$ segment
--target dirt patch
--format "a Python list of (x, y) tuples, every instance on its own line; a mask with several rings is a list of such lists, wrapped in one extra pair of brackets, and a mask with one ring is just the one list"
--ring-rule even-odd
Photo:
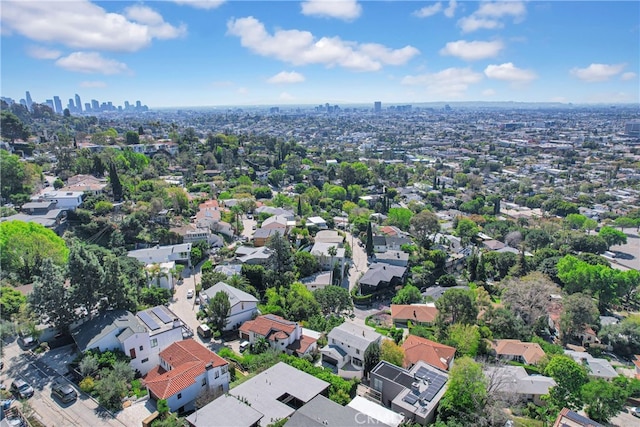
[(390, 313), (384, 312), (380, 312), (372, 315), (370, 317), (371, 322), (373, 322), (376, 326), (386, 328), (391, 328), (393, 325), (393, 321)]

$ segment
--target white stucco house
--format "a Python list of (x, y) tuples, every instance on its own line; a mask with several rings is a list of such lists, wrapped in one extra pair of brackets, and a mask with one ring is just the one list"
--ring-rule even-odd
[(362, 374), (364, 369), (364, 354), (369, 345), (380, 345), (383, 337), (372, 328), (360, 325), (347, 321), (331, 330), (328, 335), (328, 344), (320, 350), (322, 355), (322, 361), (323, 365), (332, 369), (345, 378), (362, 378)]
[(254, 296), (229, 285), (223, 282), (218, 283), (200, 293), (201, 303), (200, 308), (204, 309), (210, 300), (219, 292), (223, 292), (228, 295), (231, 308), (228, 315), (225, 331), (230, 330), (237, 329), (245, 322), (252, 319), (258, 315), (258, 307), (257, 309), (258, 299)]

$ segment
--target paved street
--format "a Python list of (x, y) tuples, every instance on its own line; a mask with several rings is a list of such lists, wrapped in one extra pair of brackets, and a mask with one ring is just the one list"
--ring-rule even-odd
[(358, 244), (359, 240), (349, 232), (346, 232), (346, 241), (352, 246), (352, 264), (349, 270), (349, 274), (348, 278), (349, 282), (349, 291), (356, 287), (358, 279), (367, 270), (367, 256), (363, 247)]
[(175, 286), (175, 292), (170, 302), (169, 307), (177, 316), (191, 328), (194, 333), (194, 339), (200, 340), (196, 332), (199, 322), (196, 317), (196, 314), (199, 310), (199, 305), (195, 304), (196, 300), (195, 296), (192, 298), (187, 298), (187, 291), (192, 288), (195, 293), (196, 284), (200, 283), (201, 277), (200, 265), (199, 265), (183, 272), (183, 284)]

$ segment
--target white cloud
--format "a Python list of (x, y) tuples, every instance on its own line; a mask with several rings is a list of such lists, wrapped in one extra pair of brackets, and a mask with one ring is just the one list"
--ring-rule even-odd
[(127, 65), (118, 61), (102, 57), (98, 52), (74, 52), (69, 55), (59, 59), (54, 63), (60, 67), (72, 71), (86, 73), (97, 73), (109, 75), (114, 74), (119, 74), (129, 72)]
[(467, 61), (472, 61), (494, 57), (504, 48), (504, 44), (499, 40), (487, 42), (483, 41), (473, 41), (457, 40), (459, 41), (449, 42), (440, 51), (440, 55), (447, 55), (457, 57)]
[(407, 76), (403, 78), (402, 84), (411, 85), (425, 86), (429, 94), (452, 98), (457, 98), (462, 97), (470, 85), (480, 82), (483, 78), (482, 74), (475, 72), (468, 68), (449, 68), (436, 73), (430, 73), (414, 76)]
[(482, 95), (485, 96), (489, 97), (491, 96), (495, 96), (496, 94), (495, 90), (491, 89), (486, 89), (482, 91)]
[(283, 101), (290, 101), (295, 100), (295, 97), (292, 95), (286, 92), (282, 92), (279, 96), (279, 99)]
[(282, 84), (299, 83), (305, 81), (305, 77), (301, 74), (294, 71), (290, 72), (283, 71), (268, 79), (267, 82), (273, 84)]
[(144, 6), (132, 6), (125, 11), (126, 15), (106, 12), (103, 8), (86, 0), (64, 1), (3, 1), (0, 19), (3, 28), (12, 33), (18, 33), (32, 40), (62, 44), (71, 48), (134, 52), (148, 46), (154, 38), (163, 39), (179, 37), (185, 34), (186, 26), (175, 27), (165, 22), (159, 14)]
[(241, 95), (245, 95), (249, 94), (249, 89), (245, 87), (239, 87), (236, 91), (237, 94)]
[(58, 58), (63, 54), (59, 51), (39, 46), (30, 46), (27, 50), (28, 55), (34, 58), (39, 59), (46, 59), (53, 60)]
[(529, 82), (537, 78), (536, 73), (530, 70), (521, 69), (514, 66), (512, 62), (496, 65), (489, 65), (485, 68), (484, 73), (488, 78), (512, 82), (515, 83), (524, 83)]
[(328, 67), (333, 67), (337, 66), (356, 71), (375, 71), (380, 69), (385, 65), (399, 65), (404, 64), (420, 52), (412, 46), (406, 46), (400, 49), (391, 49), (379, 44), (360, 44), (356, 42), (342, 40), (338, 37), (323, 37), (318, 39), (310, 32), (298, 30), (276, 30), (272, 35), (267, 32), (263, 24), (252, 16), (230, 20), (227, 25), (228, 34), (236, 36), (240, 38), (241, 45), (262, 56), (275, 58), (282, 61), (296, 65), (323, 64)]
[(362, 12), (362, 7), (358, 4), (357, 0), (307, 0), (302, 3), (302, 14), (309, 16), (321, 16), (341, 19), (347, 21), (351, 21), (359, 17)]
[(599, 82), (608, 80), (616, 75), (620, 74), (626, 66), (625, 64), (605, 64), (593, 63), (585, 68), (574, 68), (570, 70), (570, 73), (581, 80), (588, 82)]
[(103, 88), (107, 86), (106, 82), (100, 81), (84, 81), (80, 83), (80, 87), (87, 88)]
[(637, 76), (637, 74), (633, 72), (624, 72), (620, 77), (621, 80), (626, 81), (634, 80)]
[(455, 15), (455, 11), (457, 7), (457, 1), (455, 0), (450, 0), (449, 5), (444, 11), (444, 15), (449, 18), (451, 18)]
[(463, 32), (472, 32), (481, 29), (495, 29), (504, 27), (503, 18), (510, 17), (517, 23), (522, 21), (526, 14), (526, 8), (524, 2), (518, 1), (501, 1), (499, 2), (482, 2), (477, 10), (469, 16), (461, 18), (458, 23)]
[(191, 6), (195, 8), (203, 9), (208, 10), (217, 8), (225, 2), (225, 0), (172, 0), (178, 4)]
[(424, 18), (432, 16), (438, 13), (442, 10), (442, 4), (443, 3), (439, 2), (429, 6), (426, 6), (420, 9), (413, 12), (413, 15), (418, 17), (420, 18)]

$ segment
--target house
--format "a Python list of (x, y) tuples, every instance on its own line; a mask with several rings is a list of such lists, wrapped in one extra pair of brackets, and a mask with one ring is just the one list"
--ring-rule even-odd
[(273, 216), (277, 215), (281, 215), (287, 219), (287, 221), (295, 221), (295, 217), (294, 212), (286, 209), (276, 207), (268, 206), (262, 206), (256, 208), (255, 213), (260, 214), (264, 213)]
[(358, 282), (362, 294), (370, 294), (383, 289), (397, 286), (404, 283), (408, 268), (380, 263), (372, 263), (369, 268), (360, 278)]
[(366, 423), (367, 419), (366, 415), (349, 406), (343, 406), (336, 403), (321, 395), (317, 395), (293, 414), (283, 426), (287, 427), (356, 427)]
[(97, 195), (95, 196), (102, 194), (107, 185), (107, 180), (103, 178), (97, 178), (91, 175), (74, 175), (76, 176), (69, 177), (67, 181), (67, 185), (61, 188), (60, 191), (69, 192), (81, 192), (86, 194)]
[(359, 325), (349, 321), (347, 321), (342, 324), (332, 329), (327, 336), (327, 345), (320, 350), (322, 355), (322, 364), (336, 372), (341, 376), (347, 378), (361, 378), (364, 367), (364, 356), (365, 352), (370, 345), (380, 345), (382, 340), (382, 335), (376, 332), (371, 328)]
[(311, 291), (318, 289), (323, 289), (328, 286), (332, 285), (332, 280), (333, 272), (320, 272), (311, 276), (298, 279)]
[(283, 235), (287, 234), (288, 228), (290, 226), (295, 226), (295, 221), (292, 225), (290, 220), (286, 215), (275, 215), (265, 219), (262, 223), (261, 228), (273, 229), (277, 229), (282, 230), (281, 234)]
[(442, 297), (445, 292), (450, 289), (458, 289), (469, 290), (470, 288), (468, 286), (458, 285), (456, 286), (450, 287), (434, 286), (426, 288), (422, 293), (423, 297), (428, 297), (435, 301)]
[(324, 230), (328, 228), (326, 221), (321, 217), (318, 216), (308, 217), (305, 226), (308, 227), (315, 227), (321, 230)]
[(285, 235), (286, 227), (282, 228), (260, 228), (254, 231), (253, 238), (253, 243), (255, 247), (261, 247), (265, 246), (269, 238), (270, 238), (276, 234), (280, 234), (281, 236)]
[(574, 359), (578, 363), (584, 366), (587, 370), (587, 376), (597, 379), (603, 379), (607, 381), (610, 381), (619, 375), (607, 359), (593, 357), (590, 353), (570, 350), (565, 350), (564, 353)]
[(345, 239), (344, 236), (340, 235), (336, 230), (320, 230), (315, 234), (314, 241), (317, 243), (324, 243), (333, 244), (338, 247), (343, 247), (343, 243)]
[(144, 264), (158, 264), (173, 261), (185, 264), (190, 267), (191, 263), (190, 255), (192, 246), (191, 243), (184, 243), (175, 245), (159, 246), (148, 248), (129, 251), (127, 256), (137, 259)]
[(255, 317), (258, 313), (257, 305), (259, 300), (254, 296), (229, 285), (223, 282), (218, 283), (200, 293), (201, 303), (201, 309), (208, 304), (208, 301), (214, 297), (219, 292), (223, 292), (228, 295), (230, 304), (230, 310), (227, 319), (227, 324), (224, 330), (231, 330), (236, 329), (245, 322)]
[[(67, 209), (55, 209), (56, 203), (54, 202), (48, 202), (31, 202), (23, 205), (23, 210), (27, 213), (19, 213), (9, 216), (0, 218), (0, 222), (9, 221), (14, 221), (31, 222), (39, 224), (53, 231), (57, 234), (61, 236), (68, 226), (67, 219)], [(41, 206), (53, 206), (54, 208), (45, 211)]]
[(193, 333), (171, 310), (164, 306), (157, 306), (140, 312), (135, 315), (125, 310), (111, 310), (101, 313), (90, 320), (81, 324), (72, 330), (71, 334), (80, 352), (95, 349), (102, 351), (119, 349), (131, 358), (130, 366), (142, 374), (147, 373), (151, 368), (159, 363), (159, 353), (173, 343)]
[(374, 253), (373, 257), (375, 262), (404, 267), (408, 267), (409, 254), (402, 251), (392, 250), (388, 250), (380, 253)]
[(166, 289), (172, 290), (175, 285), (175, 279), (174, 274), (176, 265), (174, 261), (169, 262), (149, 264), (144, 267), (149, 286), (157, 286)]
[(181, 412), (195, 409), (195, 399), (205, 390), (212, 392), (220, 396), (229, 389), (230, 376), (227, 361), (192, 339), (175, 342), (159, 353), (160, 363), (146, 374), (143, 379), (143, 383), (149, 391), (149, 397), (155, 400), (166, 399), (171, 412)]
[(411, 244), (413, 243), (411, 239), (407, 237), (401, 236), (391, 236), (387, 235), (385, 238), (386, 248), (387, 250), (400, 251), (403, 245), (407, 244)]
[(442, 370), (448, 371), (453, 365), (456, 349), (452, 347), (442, 344), (414, 335), (408, 335), (402, 345), (404, 352), (404, 367), (409, 369), (421, 361)]
[(500, 340), (495, 340), (491, 342), (491, 346), (495, 354), (499, 359), (512, 360), (522, 363), (529, 364), (535, 364), (545, 356), (545, 353), (539, 344), (512, 339), (504, 339)]
[(435, 421), (436, 411), (440, 401), (447, 388), (448, 373), (420, 361), (410, 370), (398, 367), (385, 361), (381, 361), (370, 371), (370, 382), (372, 391), (368, 394), (375, 398), (384, 406), (404, 416), (406, 421), (426, 425)]
[[(260, 427), (260, 421), (264, 415), (236, 397), (229, 394), (224, 394), (203, 407), (197, 410), (186, 418), (190, 427), (226, 427), (230, 426), (239, 427)], [(224, 417), (220, 416), (224, 413)]]
[(36, 196), (32, 197), (32, 201), (56, 202), (56, 207), (59, 209), (74, 211), (82, 204), (84, 193), (80, 191), (48, 191)]
[[(327, 393), (330, 384), (280, 361), (277, 364), (235, 387), (229, 391), (230, 396), (238, 399), (263, 415), (259, 424), (264, 426), (292, 416), (298, 410), (318, 395)], [(229, 422), (228, 414), (229, 410), (225, 409), (198, 424), (192, 424), (197, 427), (226, 426), (238, 426)]]
[(201, 225), (189, 224), (178, 227), (171, 227), (170, 231), (182, 237), (184, 243), (195, 243), (201, 241), (206, 242), (209, 247), (220, 247), (224, 246), (224, 239), (218, 235), (213, 233), (211, 227)]
[(433, 324), (438, 314), (438, 309), (436, 308), (434, 303), (427, 303), (425, 304), (410, 304), (406, 305), (396, 304), (391, 304), (391, 316), (395, 325), (399, 327), (407, 327), (409, 320), (413, 324), (428, 325)]
[(604, 427), (603, 425), (592, 420), (585, 416), (579, 414), (567, 408), (563, 408), (558, 415), (552, 427)]
[[(311, 249), (310, 253), (315, 256), (319, 263), (321, 270), (326, 271), (332, 271), (337, 263), (342, 278), (344, 274), (345, 266), (346, 262), (345, 249), (333, 243), (316, 242)], [(330, 255), (331, 248), (335, 248), (335, 255)]]
[(389, 409), (365, 397), (356, 395), (346, 406), (352, 408), (363, 414), (366, 414), (366, 418), (358, 415), (357, 421), (361, 424), (370, 424), (385, 427), (385, 426), (398, 427), (404, 422), (404, 416)]
[(296, 322), (286, 320), (279, 316), (272, 314), (259, 316), (252, 320), (245, 321), (239, 329), (241, 339), (249, 341), (252, 345), (258, 338), (265, 338), (272, 348), (290, 354), (295, 354), (299, 356), (303, 356), (311, 353), (317, 349), (317, 339), (304, 335), (302, 329), (301, 325)]
[(384, 252), (387, 250), (386, 241), (386, 236), (382, 235), (374, 235), (373, 238), (373, 246), (374, 252)]
[(236, 248), (235, 254), (238, 261), (243, 264), (269, 266), (271, 263), (273, 252), (272, 250), (265, 246), (259, 247), (257, 248), (253, 247), (241, 246)]
[(540, 375), (529, 375), (523, 366), (491, 366), (484, 370), (485, 375), (488, 379), (493, 392), (518, 395), (522, 401), (531, 401), (540, 406), (544, 405), (544, 401), (540, 398), (548, 393), (550, 388), (557, 385), (553, 378)]

